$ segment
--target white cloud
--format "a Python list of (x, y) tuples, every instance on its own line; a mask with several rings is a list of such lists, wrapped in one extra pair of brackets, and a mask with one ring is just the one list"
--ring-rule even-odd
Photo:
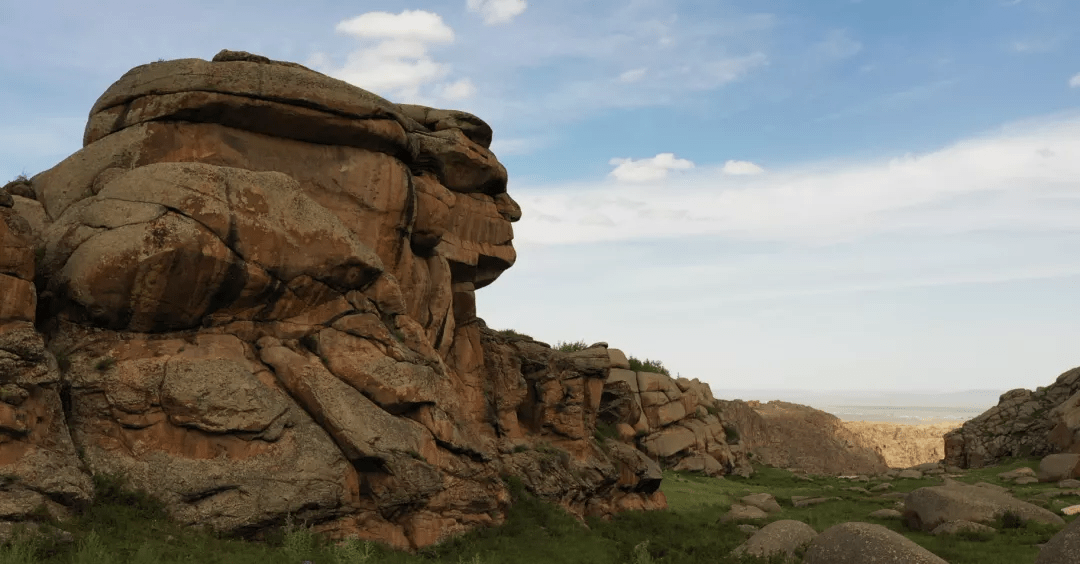
[(764, 53), (756, 52), (751, 54), (739, 57), (733, 57), (705, 63), (702, 67), (705, 77), (713, 79), (703, 81), (712, 88), (736, 81), (756, 67), (768, 64), (768, 58)]
[(472, 97), (476, 91), (475, 85), (470, 80), (466, 78), (457, 81), (453, 83), (444, 85), (440, 89), (440, 95), (444, 98), (450, 100), (460, 100)]
[(490, 25), (499, 24), (508, 22), (525, 11), (527, 4), (526, 0), (467, 0), (467, 6), (469, 11), (479, 13), (483, 16), (485, 24)]
[[(731, 175), (729, 170), (750, 167), (730, 162), (720, 166), (696, 166), (667, 152), (650, 159), (611, 159), (618, 166), (607, 181), (511, 190), (523, 209), (523, 218), (515, 228), (517, 240), (546, 244), (710, 235), (749, 240), (828, 244), (884, 233), (953, 233), (984, 229), (1073, 230), (1080, 220), (1080, 116), (1055, 122), (1014, 126), (997, 135), (968, 140), (925, 155), (907, 155), (882, 162), (773, 170), (767, 175)], [(606, 227), (584, 223), (584, 217), (600, 213), (615, 223)], [(558, 226), (529, 218), (533, 212), (563, 220)], [(665, 177), (672, 168), (696, 168), (669, 180)]]
[(448, 43), (454, 40), (453, 30), (445, 25), (439, 15), (421, 10), (406, 10), (397, 15), (386, 12), (370, 12), (339, 22), (335, 28), (336, 31), (364, 39), (371, 38), (380, 38), (442, 43)]
[(308, 65), (315, 69), (395, 101), (435, 105), (442, 101), (454, 101), (472, 97), (477, 89), (470, 79), (464, 78), (451, 82), (443, 81), (451, 72), (451, 65), (435, 61), (429, 52), (430, 45), (453, 43), (455, 38), (453, 30), (437, 14), (420, 10), (405, 10), (398, 14), (383, 12), (370, 12), (339, 22), (334, 30), (360, 40), (365, 45), (348, 53), (343, 64), (337, 67), (326, 53), (315, 53), (308, 59)]
[(846, 30), (832, 30), (826, 36), (824, 40), (815, 45), (815, 50), (826, 57), (836, 59), (841, 59), (850, 57), (856, 54), (862, 50), (862, 43), (849, 37)]
[(619, 78), (621, 82), (630, 83), (635, 82), (643, 78), (646, 73), (647, 69), (645, 68), (640, 68), (627, 71), (622, 73)]
[(764, 169), (758, 165), (748, 161), (727, 160), (721, 169), (723, 173), (731, 175), (754, 175), (763, 173)]
[(667, 175), (669, 170), (694, 168), (694, 164), (688, 160), (675, 158), (673, 153), (661, 153), (651, 158), (635, 160), (628, 158), (614, 158), (610, 160), (609, 164), (618, 166), (608, 175), (620, 181), (629, 182), (646, 182), (664, 179)]
[(1079, 73), (1075, 75), (1069, 80), (1069, 86), (1075, 88), (1080, 88), (1080, 73)]

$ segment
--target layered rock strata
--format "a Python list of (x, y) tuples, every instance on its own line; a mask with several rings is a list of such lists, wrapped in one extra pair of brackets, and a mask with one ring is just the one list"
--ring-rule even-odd
[(1060, 375), (1052, 385), (1032, 391), (1024, 389), (1011, 390), (1001, 396), (998, 404), (945, 436), (945, 460), (947, 464), (965, 468), (975, 468), (992, 465), (999, 460), (1020, 456), (1038, 457), (1061, 452), (1080, 453), (1080, 368), (1075, 368)]
[(604, 388), (600, 420), (614, 426), (622, 440), (635, 445), (663, 466), (679, 470), (694, 471), (716, 476), (734, 473), (747, 476), (753, 472), (748, 452), (738, 439), (738, 434), (732, 422), (725, 421), (709, 386), (696, 379), (674, 378), (661, 373), (632, 371), (623, 352), (609, 348), (613, 367)]
[(407, 548), (429, 545), (460, 531), (501, 521), (511, 497), (501, 476), (518, 476), (532, 492), (583, 516), (664, 507), (657, 464), (629, 445), (600, 445), (593, 436), (612, 362), (605, 345), (570, 354), (488, 330), (475, 313), (475, 293), (515, 262), (511, 225), (522, 213), (506, 192), (507, 172), (490, 151), (491, 128), (465, 112), (396, 104), (303, 67), (244, 53), (222, 52), (212, 61), (185, 59), (135, 67), (109, 88), (92, 107), (81, 150), (0, 197), (0, 459), (6, 520), (26, 520), (40, 504), (58, 515), (92, 500), (92, 475), (115, 474), (164, 501), (171, 517), (183, 523), (204, 523), (220, 531), (257, 538), (292, 515), (332, 538), (356, 536)]

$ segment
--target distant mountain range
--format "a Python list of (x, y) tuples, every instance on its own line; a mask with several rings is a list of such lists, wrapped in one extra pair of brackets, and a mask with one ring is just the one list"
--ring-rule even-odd
[(712, 387), (714, 396), (720, 399), (758, 400), (763, 402), (779, 400), (822, 408), (826, 406), (920, 407), (927, 408), (947, 407), (984, 410), (997, 405), (999, 398), (1006, 390), (993, 390), (985, 389), (948, 392), (921, 391), (903, 392), (861, 390), (819, 390), (731, 389)]

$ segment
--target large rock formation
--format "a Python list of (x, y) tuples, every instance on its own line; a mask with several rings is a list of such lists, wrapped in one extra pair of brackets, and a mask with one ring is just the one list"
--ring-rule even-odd
[(610, 425), (615, 425), (624, 441), (635, 442), (638, 448), (665, 467), (703, 473), (716, 476), (734, 473), (747, 476), (752, 473), (748, 452), (738, 439), (738, 433), (731, 422), (725, 421), (709, 386), (696, 379), (674, 378), (659, 372), (633, 372), (621, 351), (609, 349), (613, 367), (604, 388), (600, 419)]
[(354, 535), (408, 548), (428, 545), (458, 531), (501, 521), (510, 498), (501, 476), (519, 476), (530, 490), (582, 516), (665, 506), (657, 465), (626, 444), (601, 445), (593, 436), (612, 362), (605, 344), (569, 354), (526, 339), (509, 338), (489, 330), (475, 314), (475, 293), (515, 262), (511, 225), (522, 213), (506, 192), (507, 172), (488, 149), (493, 132), (482, 120), (462, 112), (396, 104), (301, 66), (243, 53), (222, 52), (212, 61), (188, 58), (133, 68), (105, 92), (92, 108), (82, 149), (53, 168), (8, 188), (0, 202), (0, 458), (6, 519), (22, 520), (41, 504), (57, 515), (93, 499), (92, 475), (114, 472), (164, 501), (173, 519), (255, 538), (293, 514), (332, 538)]
[(833, 415), (807, 406), (780, 401), (766, 402), (733, 400), (729, 401), (720, 400), (717, 405), (723, 417), (737, 429), (744, 448), (753, 454), (755, 461), (769, 465), (820, 474), (878, 474), (887, 471), (889, 467), (881, 453), (866, 443), (844, 425), (842, 421)]
[(975, 468), (991, 465), (1002, 459), (1020, 456), (1041, 456), (1062, 452), (1080, 453), (1080, 368), (1075, 368), (1060, 375), (1052, 385), (1032, 391), (1024, 389), (1011, 390), (1002, 395), (998, 404), (945, 436), (945, 463), (963, 468)]

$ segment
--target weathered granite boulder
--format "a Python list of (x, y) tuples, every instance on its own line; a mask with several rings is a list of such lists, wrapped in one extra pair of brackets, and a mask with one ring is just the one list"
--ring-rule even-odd
[(665, 507), (658, 466), (635, 448), (603, 448), (593, 437), (606, 382), (617, 361), (602, 344), (573, 354), (489, 330), (475, 314), (475, 291), (493, 282), (516, 258), (511, 225), (522, 213), (506, 192), (506, 171), (490, 151), (491, 130), (481, 119), (462, 112), (400, 105), (298, 65), (245, 53), (222, 52), (212, 61), (189, 59), (136, 66), (107, 90), (92, 108), (81, 151), (5, 193), (0, 210), (0, 469), (5, 476), (0, 495), (20, 521), (39, 504), (58, 515), (93, 499), (92, 475), (115, 473), (164, 501), (171, 518), (257, 539), (292, 513), (332, 539), (355, 535), (403, 547), (427, 546), (460, 531), (501, 521), (511, 498), (501, 476), (518, 476), (529, 490), (582, 516)]
[(911, 528), (930, 532), (943, 523), (950, 521), (965, 521), (984, 524), (992, 522), (1007, 512), (1017, 515), (1023, 521), (1033, 521), (1063, 526), (1064, 521), (1058, 516), (1046, 509), (1018, 499), (1005, 492), (948, 480), (943, 485), (919, 488), (907, 494), (904, 499), (905, 519)]
[(1039, 482), (1056, 482), (1068, 479), (1080, 478), (1080, 454), (1072, 453), (1060, 453), (1044, 456), (1040, 462), (1037, 477)]
[(810, 544), (802, 564), (864, 564), (872, 562), (876, 564), (949, 564), (944, 560), (900, 534), (880, 525), (855, 522), (837, 524), (818, 534)]
[(1080, 368), (1075, 368), (1062, 374), (1049, 386), (1035, 390), (1018, 389), (1007, 392), (1000, 397), (999, 404), (945, 435), (945, 464), (964, 468), (976, 468), (991, 465), (1000, 460), (1012, 457), (1042, 456), (1062, 452), (1080, 452), (1080, 442), (1076, 439), (1080, 423)]
[(800, 521), (790, 520), (779, 520), (768, 524), (758, 530), (744, 543), (733, 550), (731, 555), (736, 557), (749, 556), (765, 559), (772, 559), (781, 558), (786, 562), (797, 562), (796, 552), (809, 544), (818, 534), (811, 526)]
[(1080, 555), (1080, 519), (1074, 519), (1071, 523), (1052, 537), (1041, 549), (1034, 564), (1070, 564), (1077, 561), (1077, 555)]

